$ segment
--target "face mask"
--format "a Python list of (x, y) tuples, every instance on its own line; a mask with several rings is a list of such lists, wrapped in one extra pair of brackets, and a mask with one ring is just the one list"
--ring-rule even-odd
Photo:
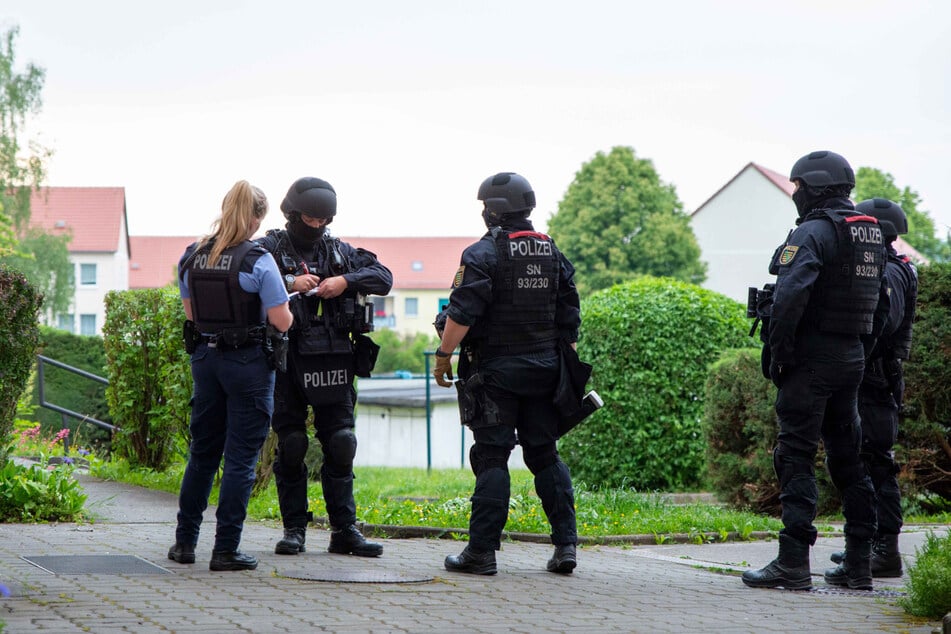
[(300, 240), (314, 242), (322, 238), (326, 228), (326, 225), (318, 228), (314, 228), (307, 225), (302, 222), (298, 216), (293, 220), (287, 223), (286, 227), (289, 233)]

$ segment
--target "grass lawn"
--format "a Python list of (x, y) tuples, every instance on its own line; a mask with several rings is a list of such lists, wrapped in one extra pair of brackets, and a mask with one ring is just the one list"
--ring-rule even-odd
[[(678, 533), (689, 534), (701, 542), (704, 534), (712, 533), (724, 540), (730, 532), (747, 537), (755, 531), (778, 531), (782, 526), (777, 518), (726, 509), (712, 504), (699, 503), (672, 505), (670, 496), (659, 493), (640, 493), (628, 490), (597, 490), (575, 481), (575, 492), (579, 535), (594, 537), (617, 535), (655, 535), (660, 541), (667, 535)], [(421, 468), (381, 468), (359, 467), (355, 469), (355, 495), (359, 519), (370, 524), (421, 526), (440, 528), (467, 528), (474, 477), (470, 470), (452, 469), (427, 471)], [(506, 531), (547, 534), (550, 530), (539, 500), (535, 494), (532, 475), (527, 470), (513, 470), (509, 516)], [(179, 466), (164, 473), (133, 471), (114, 462), (93, 466), (92, 475), (177, 493), (183, 467)], [(249, 502), (248, 518), (260, 520), (281, 520), (273, 480), (268, 487)], [(311, 482), (308, 493), (310, 508), (316, 517), (326, 517), (326, 511), (319, 482)], [(212, 493), (212, 504), (217, 499), (217, 487)]]

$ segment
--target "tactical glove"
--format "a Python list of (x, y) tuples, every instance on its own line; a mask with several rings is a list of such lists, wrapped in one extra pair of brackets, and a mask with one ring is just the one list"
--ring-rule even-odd
[(448, 354), (441, 356), (440, 352), (437, 348), (435, 359), (435, 366), (433, 374), (438, 385), (445, 387), (451, 387), (453, 378), (452, 366), (451, 361), (452, 355)]
[(781, 388), (781, 384), (792, 368), (792, 364), (781, 364), (775, 361), (771, 361), (769, 368), (770, 379), (777, 388)]

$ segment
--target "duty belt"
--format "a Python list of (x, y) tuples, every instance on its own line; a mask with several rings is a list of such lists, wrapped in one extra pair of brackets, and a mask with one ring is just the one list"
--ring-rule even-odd
[(259, 335), (249, 335), (247, 339), (239, 345), (236, 346), (225, 343), (218, 335), (201, 335), (201, 342), (206, 343), (209, 348), (215, 348), (225, 350), (233, 350), (256, 346), (260, 346), (264, 339)]

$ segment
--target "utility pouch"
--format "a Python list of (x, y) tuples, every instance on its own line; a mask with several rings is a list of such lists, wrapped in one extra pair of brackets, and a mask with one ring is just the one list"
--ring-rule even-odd
[(263, 348), (270, 368), (282, 372), (286, 372), (287, 366), (287, 357), (289, 341), (286, 333), (278, 331), (274, 326), (269, 324), (266, 330), (266, 335), (262, 342)]
[(221, 331), (218, 336), (218, 340), (230, 347), (237, 348), (242, 346), (247, 342), (249, 334), (247, 327), (239, 327), (237, 328), (226, 328)]
[(354, 345), (354, 355), (355, 375), (359, 377), (369, 378), (374, 367), (381, 347), (373, 341), (370, 337), (362, 334), (354, 333), (353, 337)]
[(183, 326), (183, 342), (186, 353), (190, 355), (194, 353), (201, 340), (201, 335), (193, 321), (189, 320), (185, 320)]
[(339, 334), (323, 326), (315, 325), (308, 328), (301, 330), (297, 339), (297, 350), (301, 356), (313, 356), (331, 354), (346, 354), (352, 352), (351, 344), (348, 336)]

